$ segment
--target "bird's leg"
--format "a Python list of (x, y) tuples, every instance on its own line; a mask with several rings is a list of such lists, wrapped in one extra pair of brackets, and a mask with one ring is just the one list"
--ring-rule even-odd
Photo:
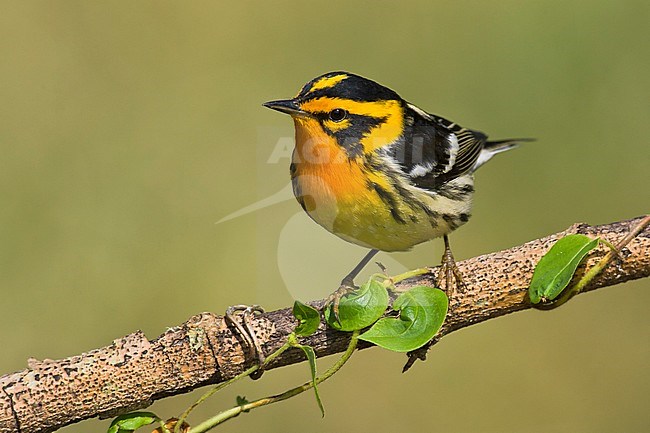
[(444, 280), (446, 289), (448, 297), (454, 290), (454, 279), (455, 281), (455, 288), (459, 291), (463, 291), (467, 288), (463, 281), (462, 276), (457, 266), (450, 248), (449, 240), (447, 235), (444, 235), (443, 239), (444, 239), (445, 248), (442, 257), (441, 267), (440, 268), (436, 280), (436, 287), (441, 288)]
[[(258, 339), (257, 338), (251, 323), (252, 316), (265, 312), (259, 305), (236, 305), (228, 308), (224, 316), (227, 322), (235, 327), (237, 331), (244, 340), (248, 348), (250, 358), (257, 358), (259, 368), (249, 376), (253, 379), (257, 379), (261, 377), (263, 373), (263, 366), (265, 357)], [(235, 315), (242, 315), (241, 324), (235, 317)]]
[(324, 305), (324, 309), (331, 305), (336, 320), (338, 320), (339, 304), (342, 297), (358, 288), (354, 284), (354, 279), (378, 252), (375, 248), (368, 252), (349, 274), (346, 275), (341, 282), (339, 288), (328, 297)]

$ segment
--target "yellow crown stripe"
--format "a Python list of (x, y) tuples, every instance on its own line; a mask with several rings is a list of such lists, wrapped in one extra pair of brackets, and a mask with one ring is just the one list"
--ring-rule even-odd
[(325, 77), (320, 79), (314, 83), (308, 93), (314, 92), (315, 91), (321, 89), (331, 88), (345, 79), (348, 78), (348, 74), (340, 74), (329, 77)]

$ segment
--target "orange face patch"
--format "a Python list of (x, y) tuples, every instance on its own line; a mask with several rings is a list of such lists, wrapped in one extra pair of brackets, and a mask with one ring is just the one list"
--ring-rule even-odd
[[(395, 141), (403, 132), (404, 111), (399, 101), (393, 100), (367, 102), (338, 98), (322, 97), (306, 101), (300, 105), (301, 110), (310, 113), (328, 113), (335, 109), (342, 109), (353, 115), (369, 117), (382, 120), (379, 124), (368, 132), (360, 139), (360, 143), (363, 147), (364, 153), (370, 153)], [(354, 122), (347, 119), (342, 122), (337, 123), (329, 121), (326, 125), (331, 131), (337, 131), (348, 128), (354, 128)]]
[(360, 164), (360, 160), (349, 158), (344, 148), (338, 144), (335, 138), (326, 133), (316, 119), (295, 118), (296, 146), (293, 159), (296, 169), (293, 177), (306, 176), (321, 184), (322, 188), (328, 189), (327, 194), (334, 194), (339, 197), (347, 196), (363, 192), (366, 188), (366, 177), (363, 173)]

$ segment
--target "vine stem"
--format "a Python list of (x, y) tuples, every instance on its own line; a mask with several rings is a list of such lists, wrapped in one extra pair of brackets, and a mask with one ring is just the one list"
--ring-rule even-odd
[[(174, 429), (174, 433), (180, 433), (181, 427), (186, 419), (193, 410), (206, 400), (217, 392), (237, 381), (252, 374), (260, 368), (261, 366), (255, 365), (230, 379), (214, 387), (204, 394), (196, 401), (179, 417)], [(277, 350), (269, 355), (265, 360), (262, 366), (266, 365), (281, 355), (281, 354), (294, 345), (295, 341), (290, 338), (286, 343)], [(196, 430), (192, 429), (193, 433)]]
[(613, 259), (619, 255), (620, 251), (650, 224), (650, 215), (647, 215), (622, 239), (612, 249), (612, 245), (606, 242), (610, 248), (610, 251), (595, 265), (587, 271), (574, 287), (572, 291), (572, 296), (579, 293), (601, 272), (606, 268)]
[(420, 268), (408, 271), (407, 271), (401, 274), (391, 277), (390, 278), (390, 279), (394, 285), (404, 280), (418, 276), (426, 274), (429, 272), (429, 268)]
[(401, 274), (395, 275), (390, 277), (383, 273), (378, 273), (373, 275), (372, 278), (375, 278), (384, 280), (384, 286), (392, 291), (396, 292), (400, 291), (396, 289), (395, 285), (405, 280), (429, 273), (431, 271), (427, 268), (418, 268), (416, 269), (407, 271)]
[(349, 360), (357, 346), (359, 331), (354, 331), (349, 344), (346, 350), (336, 363), (331, 366), (327, 371), (313, 380), (274, 396), (266, 397), (234, 407), (228, 410), (222, 412), (190, 429), (189, 433), (203, 433), (230, 419), (234, 418), (243, 412), (247, 412), (253, 409), (257, 408), (288, 399), (304, 392), (323, 382), (328, 379), (333, 375)]

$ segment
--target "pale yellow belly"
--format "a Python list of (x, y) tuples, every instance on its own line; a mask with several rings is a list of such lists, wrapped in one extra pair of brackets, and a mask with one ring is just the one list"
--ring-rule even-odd
[[(325, 177), (312, 174), (303, 174), (294, 177), (294, 192), (310, 217), (321, 226), (345, 240), (355, 244), (384, 251), (404, 251), (420, 243), (445, 235), (467, 221), (471, 208), (471, 195), (462, 200), (452, 200), (441, 195), (431, 194), (421, 190), (414, 193), (417, 203), (403, 201), (393, 188), (390, 192), (397, 198), (393, 207), (387, 205), (377, 192), (369, 188), (365, 182), (361, 185), (346, 185), (345, 194), (341, 192), (340, 184), (333, 184)], [(459, 178), (456, 183), (471, 182), (471, 175), (467, 179)], [(355, 176), (347, 178), (348, 183), (355, 183)], [(384, 180), (384, 188), (390, 187)]]

